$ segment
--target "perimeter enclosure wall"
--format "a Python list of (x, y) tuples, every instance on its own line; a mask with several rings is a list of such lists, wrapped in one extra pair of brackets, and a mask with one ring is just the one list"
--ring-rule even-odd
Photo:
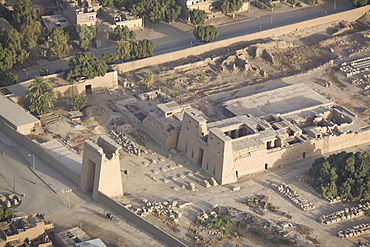
[(359, 18), (368, 11), (370, 10), (370, 5), (366, 5), (366, 6), (342, 12), (318, 18), (293, 24), (272, 29), (266, 30), (251, 34), (236, 37), (224, 40), (209, 43), (169, 53), (134, 61), (122, 63), (115, 66), (118, 73), (123, 73), (142, 68), (165, 63), (185, 58), (191, 55), (199, 55), (212, 50), (229, 46), (235, 43), (249, 41), (257, 39), (265, 38), (277, 35), (287, 34), (296, 30), (319, 25), (326, 23), (340, 21), (344, 21), (353, 22)]
[(27, 149), (44, 162), (50, 166), (70, 180), (79, 186), (80, 177), (71, 170), (62, 164), (59, 163), (59, 160), (54, 157), (46, 151), (43, 147), (26, 136), (20, 133), (8, 125), (2, 120), (0, 118), (0, 130), (8, 136), (18, 144), (26, 148)]

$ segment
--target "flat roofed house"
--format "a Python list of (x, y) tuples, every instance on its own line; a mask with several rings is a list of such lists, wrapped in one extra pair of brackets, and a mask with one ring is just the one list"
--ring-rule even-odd
[(19, 132), (25, 135), (29, 134), (37, 127), (41, 126), (40, 120), (35, 117), (19, 105), (6, 97), (0, 93), (0, 116), (2, 120), (3, 120), (10, 126)]

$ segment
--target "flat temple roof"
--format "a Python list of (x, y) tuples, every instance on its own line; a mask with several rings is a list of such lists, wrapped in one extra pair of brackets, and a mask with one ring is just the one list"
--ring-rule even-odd
[(279, 113), (283, 115), (287, 115), (299, 112), (311, 110), (320, 107), (333, 105), (334, 103), (316, 92), (304, 84), (296, 84), (283, 87), (277, 89), (259, 93), (249, 96), (235, 99), (224, 102), (224, 107), (236, 116), (250, 114), (256, 117), (261, 117)]
[(39, 122), (39, 119), (38, 119), (29, 113), (23, 108), (19, 105), (15, 103), (3, 95), (0, 94), (0, 116), (5, 119), (11, 123), (15, 126), (18, 127), (29, 124)]

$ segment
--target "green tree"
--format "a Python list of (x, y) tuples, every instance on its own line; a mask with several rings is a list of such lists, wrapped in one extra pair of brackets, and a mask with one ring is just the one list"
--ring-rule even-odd
[(76, 54), (75, 58), (70, 60), (69, 63), (69, 69), (67, 72), (66, 79), (68, 80), (73, 77), (86, 77), (90, 79), (92, 79), (98, 76), (104, 76), (106, 73), (108, 69), (108, 65), (102, 60), (97, 59), (94, 55), (89, 54), (81, 52), (80, 52)]
[(239, 11), (243, 5), (243, 0), (221, 0), (221, 12), (226, 15), (230, 14), (231, 13), (233, 18), (235, 17), (235, 13)]
[(5, 221), (11, 218), (12, 218), (13, 214), (12, 210), (9, 208), (0, 208), (0, 221)]
[(113, 4), (113, 0), (99, 0), (100, 4), (101, 2), (102, 7), (108, 7), (113, 6), (114, 2)]
[(92, 26), (80, 25), (77, 26), (78, 38), (78, 43), (81, 49), (85, 50), (86, 51), (90, 46), (93, 40), (96, 36), (96, 28)]
[[(0, 70), (0, 87), (2, 87), (11, 85), (19, 83), (18, 76), (13, 74), (14, 73), (6, 72)], [(1, 55), (1, 51), (0, 53)]]
[(30, 0), (18, 0), (20, 1), (16, 1), (13, 7), (13, 17), (16, 21), (18, 23), (22, 23), (22, 24), (26, 23), (27, 24), (32, 23), (30, 22), (37, 19), (37, 17), (35, 11), (32, 6), (32, 4)]
[(127, 26), (121, 26), (123, 27), (117, 26), (116, 26), (114, 30), (114, 31), (109, 33), (109, 39), (115, 41), (127, 40), (128, 39), (134, 40), (136, 37), (136, 33), (128, 28)]
[(208, 42), (212, 40), (217, 38), (219, 35), (219, 34), (215, 26), (209, 25), (210, 26), (201, 27), (203, 26), (198, 26), (194, 29), (193, 33), (195, 37), (198, 41), (204, 42)]
[(189, 11), (189, 15), (191, 23), (196, 26), (204, 24), (207, 15), (206, 12), (203, 10), (196, 9), (194, 10)]
[(116, 51), (118, 54), (119, 58), (123, 61), (129, 60), (131, 57), (131, 44), (127, 42), (123, 42), (125, 43), (120, 43), (117, 47)]
[(151, 23), (155, 24), (159, 23), (160, 20), (164, 19), (164, 13), (166, 9), (167, 8), (156, 0), (142, 0), (132, 5), (131, 9), (130, 7), (130, 12), (136, 15), (147, 16)]
[(39, 20), (32, 20), (29, 22), (23, 23), (20, 28), (20, 32), (22, 39), (22, 44), (25, 49), (29, 51), (33, 49), (37, 46), (43, 32), (42, 26)]
[[(4, 65), (9, 66), (9, 64), (12, 64), (12, 66), (16, 63), (23, 63), (25, 59), (29, 56), (28, 52), (22, 48), (21, 41), (21, 36), (19, 32), (17, 30), (13, 29), (7, 30), (4, 29), (0, 30), (0, 44), (2, 45), (3, 51), (7, 53), (10, 57), (7, 57), (5, 62)], [(0, 56), (3, 55), (2, 53)], [(8, 50), (6, 51), (3, 50)], [(6, 69), (1, 69), (4, 70)]]
[(167, 23), (171, 23), (173, 22), (177, 19), (180, 14), (181, 10), (181, 6), (177, 5), (176, 4), (175, 0), (162, 0), (161, 2), (165, 9), (164, 14), (165, 21), (169, 22)]
[(101, 60), (105, 61), (105, 63), (109, 65), (109, 64), (113, 64), (114, 63), (119, 59), (119, 55), (115, 54), (107, 53), (103, 53), (101, 56)]
[(72, 48), (72, 46), (68, 44), (69, 38), (67, 34), (65, 32), (63, 28), (59, 27), (58, 28), (54, 28), (51, 32), (50, 36), (50, 40), (49, 47), (47, 53), (48, 57), (51, 58), (52, 56), (56, 56), (60, 58), (67, 56)]
[(11, 49), (5, 48), (0, 44), (0, 71), (4, 71), (9, 69), (13, 67), (13, 66), (16, 62), (16, 55), (15, 50)]
[(139, 59), (153, 56), (154, 55), (153, 52), (155, 48), (155, 45), (153, 41), (146, 39), (135, 42), (130, 42), (130, 46), (131, 56), (132, 59), (139, 58)]
[(69, 98), (68, 102), (69, 108), (72, 111), (80, 110), (85, 107), (86, 104), (88, 100), (88, 98), (83, 96), (77, 95), (74, 96)]
[(148, 89), (151, 88), (151, 83), (153, 82), (154, 76), (153, 78), (153, 73), (149, 71), (145, 72), (142, 80), (140, 81), (144, 84), (145, 84)]
[(33, 83), (27, 88), (27, 92), (26, 96), (30, 99), (30, 110), (31, 112), (35, 112), (40, 115), (45, 114), (51, 112), (52, 108), (54, 107), (54, 103), (57, 99), (57, 95), (52, 85), (41, 77), (37, 76), (33, 81)]
[(271, 9), (272, 14), (273, 12), (273, 11), (277, 6), (277, 4), (276, 3), (272, 3), (272, 1), (270, 1), (266, 3), (266, 6)]

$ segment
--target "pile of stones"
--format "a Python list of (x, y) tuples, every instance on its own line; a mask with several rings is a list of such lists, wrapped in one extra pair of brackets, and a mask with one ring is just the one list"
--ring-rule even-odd
[(369, 223), (366, 223), (362, 224), (356, 225), (350, 228), (347, 228), (347, 230), (339, 231), (338, 233), (338, 237), (341, 238), (345, 238), (354, 237), (370, 233), (370, 225)]
[(356, 207), (346, 208), (342, 210), (337, 211), (327, 215), (323, 215), (319, 218), (318, 222), (325, 224), (332, 224), (341, 221), (361, 216), (365, 214), (365, 211), (370, 209), (370, 203), (366, 202), (365, 204), (360, 204)]
[(6, 197), (2, 195), (0, 195), (0, 203), (3, 207), (8, 208), (12, 208), (10, 207), (16, 206), (21, 202), (21, 198), (20, 196), (13, 194), (11, 194)]
[(354, 78), (353, 80), (352, 78), (351, 84), (354, 85), (360, 85), (365, 83), (365, 81), (361, 78)]
[(291, 188), (287, 185), (283, 183), (284, 184), (277, 185), (276, 188), (277, 191), (282, 194), (289, 198), (289, 199), (301, 209), (304, 211), (311, 210), (315, 208), (315, 205), (310, 202), (306, 200), (300, 196), (298, 194), (295, 190)]
[(122, 146), (123, 150), (130, 154), (134, 154), (138, 156), (141, 156), (141, 154), (146, 153), (148, 153), (147, 152), (139, 147), (133, 142), (124, 134), (122, 130), (118, 130), (117, 127), (117, 125), (113, 124), (109, 126), (110, 133), (113, 138), (116, 142)]
[(347, 77), (349, 77), (353, 75), (368, 71), (370, 70), (370, 57), (364, 57), (366, 58), (357, 59), (352, 61), (348, 63), (345, 62), (341, 64), (341, 66), (340, 70), (345, 73)]
[(171, 221), (177, 224), (182, 216), (182, 214), (179, 210), (183, 208), (192, 204), (193, 203), (181, 203), (181, 204), (177, 201), (175, 200), (171, 202), (166, 201), (162, 202), (150, 202), (143, 198), (142, 203), (145, 205), (141, 207), (135, 207), (131, 205), (126, 205), (127, 209), (128, 208), (135, 213), (142, 217), (144, 217), (150, 214), (151, 214), (161, 219)]
[(369, 242), (365, 243), (359, 242), (357, 246), (360, 247), (370, 247), (370, 243)]
[(217, 186), (218, 184), (214, 177), (212, 177), (210, 178), (208, 180), (206, 179), (203, 180), (203, 185), (207, 188), (211, 187), (212, 186)]

